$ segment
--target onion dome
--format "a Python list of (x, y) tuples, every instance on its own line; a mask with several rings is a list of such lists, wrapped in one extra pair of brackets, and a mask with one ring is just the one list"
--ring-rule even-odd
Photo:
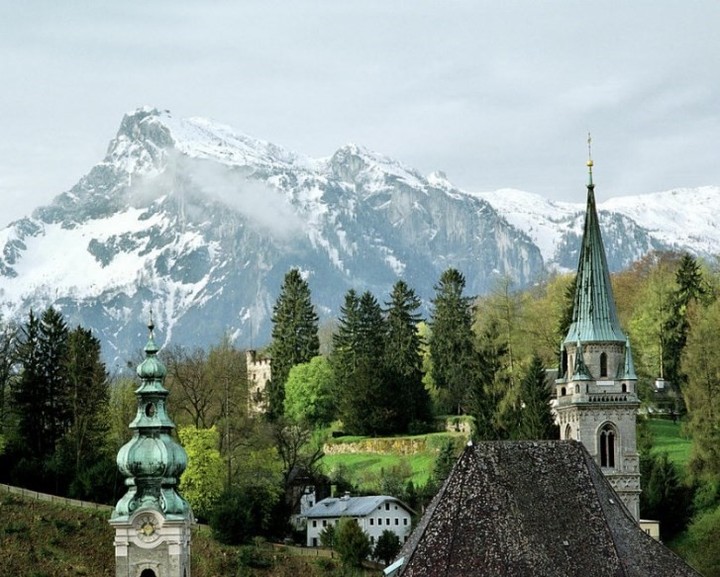
[(116, 460), (119, 470), (126, 478), (127, 492), (117, 504), (112, 519), (127, 517), (140, 508), (150, 508), (161, 512), (167, 517), (177, 516), (184, 517), (189, 514), (189, 506), (175, 490), (180, 477), (187, 465), (187, 456), (184, 449), (173, 439), (172, 432), (175, 426), (166, 411), (168, 392), (163, 385), (167, 369), (157, 357), (158, 349), (154, 341), (152, 320), (149, 325), (149, 338), (145, 349), (146, 357), (136, 371), (142, 382), (135, 392), (138, 404), (136, 415), (128, 427), (134, 431), (133, 438), (119, 450)]

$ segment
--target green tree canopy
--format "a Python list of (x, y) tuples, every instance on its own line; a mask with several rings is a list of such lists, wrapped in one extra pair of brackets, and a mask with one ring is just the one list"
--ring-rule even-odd
[(330, 363), (325, 357), (317, 356), (310, 360), (310, 362), (296, 365), (290, 370), (285, 389), (284, 412), (286, 417), (296, 423), (306, 423), (312, 427), (328, 425), (333, 419), (335, 414), (335, 402), (333, 392), (333, 373)]
[(282, 415), (284, 407), (285, 386), (290, 369), (297, 364), (308, 362), (319, 353), (318, 318), (311, 301), (311, 295), (308, 283), (303, 279), (298, 269), (293, 268), (285, 276), (281, 290), (273, 309), (272, 324), (272, 341), (269, 349), (272, 359), (272, 377), (269, 389), (269, 418), (274, 419)]
[(223, 491), (224, 466), (218, 447), (219, 443), (219, 434), (215, 427), (207, 429), (201, 429), (191, 426), (179, 428), (178, 433), (180, 442), (184, 447), (188, 457), (188, 465), (181, 478), (179, 489), (184, 498), (190, 503), (196, 516), (202, 519), (208, 519), (219, 498)]
[(397, 555), (400, 550), (401, 546), (400, 540), (397, 534), (387, 529), (385, 529), (378, 538), (378, 539), (373, 552), (373, 557), (388, 565)]

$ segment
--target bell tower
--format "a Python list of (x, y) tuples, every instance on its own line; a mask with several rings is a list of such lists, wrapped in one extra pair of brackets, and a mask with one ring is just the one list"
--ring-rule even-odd
[(556, 408), (562, 439), (574, 439), (583, 443), (635, 519), (639, 519), (640, 474), (636, 438), (636, 415), (639, 404), (636, 389), (637, 382), (629, 340), (623, 332), (618, 319), (597, 215), (592, 176), (593, 160), (588, 159), (589, 181), (587, 187), (587, 204), (583, 236), (577, 272), (572, 320), (568, 333), (561, 347), (561, 366), (556, 384), (557, 404)]
[(146, 357), (136, 370), (141, 383), (136, 392), (138, 407), (135, 419), (128, 425), (133, 432), (133, 438), (121, 448), (117, 456), (118, 469), (126, 478), (127, 492), (118, 502), (109, 521), (115, 530), (116, 577), (190, 577), (190, 550), (192, 515), (189, 505), (177, 492), (176, 485), (187, 464), (186, 452), (171, 436), (174, 425), (166, 411), (168, 392), (163, 385), (167, 369), (157, 357), (158, 348), (154, 341), (152, 319), (149, 325), (149, 338), (144, 350)]

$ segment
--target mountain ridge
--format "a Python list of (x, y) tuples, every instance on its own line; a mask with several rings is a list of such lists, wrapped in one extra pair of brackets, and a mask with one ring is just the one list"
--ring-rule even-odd
[[(393, 282), (402, 275), (428, 305), (437, 278), (448, 265), (460, 269), (468, 280), (468, 294), (483, 294), (505, 275), (519, 288), (538, 281), (549, 268), (574, 270), (585, 205), (549, 203), (542, 210), (528, 211), (539, 197), (520, 192), (468, 193), (455, 187), (441, 171), (426, 176), (398, 161), (354, 144), (347, 144), (326, 158), (314, 159), (234, 131), (229, 127), (201, 118), (177, 119), (168, 112), (146, 107), (126, 114), (103, 159), (67, 191), (0, 232), (0, 311), (5, 319), (23, 320), (29, 309), (56, 305), (71, 322), (94, 328), (104, 343), (106, 357), (118, 363), (145, 341), (142, 323), (153, 309), (159, 340), (191, 346), (208, 346), (227, 334), (242, 347), (268, 342), (271, 309), (286, 271), (296, 265), (308, 279), (321, 317), (335, 317), (347, 289), (372, 290), (382, 303)], [(600, 207), (610, 266), (617, 271), (648, 251), (674, 247), (668, 227), (654, 233), (619, 211), (605, 211)], [(704, 241), (710, 247), (713, 235), (705, 234)]]

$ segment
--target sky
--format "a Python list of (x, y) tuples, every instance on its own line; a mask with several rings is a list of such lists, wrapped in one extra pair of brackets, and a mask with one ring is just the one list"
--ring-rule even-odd
[(0, 2), (0, 226), (22, 217), (68, 189), (101, 160), (125, 113), (144, 105), (170, 110), (176, 117), (204, 116), (231, 126), (238, 131), (311, 157), (326, 157), (350, 141), (394, 158), (426, 174), (441, 169), (457, 187), (474, 192), (516, 188), (557, 200), (583, 202), (585, 191), (588, 131), (592, 133), (597, 199), (720, 183), (718, 144), (720, 125), (720, 3), (715, 0), (522, 1), (516, 0), (293, 0), (165, 0), (114, 2), (98, 0)]

